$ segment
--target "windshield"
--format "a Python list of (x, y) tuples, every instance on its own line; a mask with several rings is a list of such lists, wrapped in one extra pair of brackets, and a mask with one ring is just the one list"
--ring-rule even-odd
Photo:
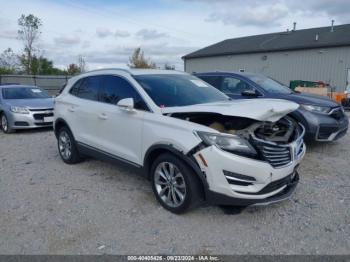
[(4, 99), (31, 99), (46, 98), (50, 98), (50, 96), (46, 91), (36, 87), (11, 87), (9, 88), (3, 88), (2, 91), (2, 95)]
[(267, 77), (260, 75), (248, 75), (247, 77), (251, 80), (256, 83), (260, 86), (266, 91), (270, 93), (287, 94), (289, 94), (294, 93), (289, 88), (278, 82), (277, 81)]
[(170, 107), (191, 105), (230, 100), (230, 98), (205, 82), (193, 76), (187, 75), (170, 75), (160, 74), (158, 75), (135, 75), (134, 77), (156, 104), (160, 107)]

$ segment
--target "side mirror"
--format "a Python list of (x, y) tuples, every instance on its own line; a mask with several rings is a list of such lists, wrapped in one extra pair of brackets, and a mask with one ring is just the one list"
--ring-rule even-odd
[(241, 92), (242, 97), (243, 96), (252, 97), (258, 97), (260, 94), (255, 90), (245, 90)]
[(127, 111), (131, 112), (134, 111), (134, 102), (133, 98), (124, 98), (126, 99), (121, 99), (117, 104), (117, 105), (119, 108), (124, 110)]

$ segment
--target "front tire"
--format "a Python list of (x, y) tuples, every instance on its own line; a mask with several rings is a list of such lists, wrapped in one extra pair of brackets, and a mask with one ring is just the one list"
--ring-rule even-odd
[(62, 160), (66, 163), (69, 164), (73, 164), (77, 163), (81, 161), (81, 156), (80, 158), (79, 152), (77, 148), (76, 143), (72, 134), (70, 130), (66, 127), (63, 127), (59, 129), (57, 138), (58, 144), (58, 150)]
[(166, 209), (177, 214), (183, 213), (190, 209), (195, 207), (201, 202), (200, 183), (190, 167), (180, 159), (172, 154), (166, 153), (159, 156), (153, 163), (150, 171), (151, 173), (152, 189), (159, 203)]
[(10, 129), (9, 122), (7, 117), (3, 112), (0, 116), (0, 120), (1, 126), (2, 131), (7, 134), (15, 132), (15, 130), (11, 128)]

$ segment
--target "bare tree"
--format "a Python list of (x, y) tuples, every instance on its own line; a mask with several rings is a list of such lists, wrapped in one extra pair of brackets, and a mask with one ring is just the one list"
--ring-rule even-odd
[(41, 33), (40, 28), (42, 24), (41, 20), (37, 17), (31, 14), (27, 15), (22, 14), (18, 21), (19, 28), (18, 33), (19, 39), (23, 40), (24, 46), (24, 53), (22, 56), (21, 61), (24, 67), (27, 74), (31, 74), (33, 55), (34, 57), (36, 49), (35, 45), (38, 40)]
[(68, 68), (67, 66), (67, 71), (68, 75), (75, 75), (81, 73), (80, 70), (79, 66), (77, 64), (71, 63), (73, 64), (69, 64)]
[(86, 63), (84, 57), (81, 55), (79, 55), (78, 58), (78, 64), (79, 72), (82, 73), (86, 71)]
[(156, 64), (149, 59), (148, 59), (144, 57), (144, 52), (140, 49), (142, 48), (136, 48), (133, 53), (131, 57), (129, 58), (129, 62), (128, 66), (131, 68), (152, 68), (152, 69), (156, 68)]
[(14, 73), (19, 70), (19, 61), (18, 57), (13, 51), (11, 48), (7, 48), (7, 49), (3, 51), (0, 55), (0, 69), (1, 67), (4, 72)]
[(173, 65), (171, 65), (167, 63), (164, 64), (164, 69), (167, 70), (175, 70), (175, 66)]

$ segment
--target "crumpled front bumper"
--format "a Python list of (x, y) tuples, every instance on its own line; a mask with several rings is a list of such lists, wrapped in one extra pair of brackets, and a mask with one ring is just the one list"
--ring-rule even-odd
[(201, 170), (205, 175), (209, 187), (206, 194), (207, 201), (214, 204), (227, 205), (247, 206), (248, 205), (267, 204), (281, 201), (289, 197), (294, 191), (299, 180), (299, 176), (297, 172), (297, 168), (305, 154), (306, 148), (304, 145), (303, 151), (286, 166), (276, 168), (272, 166), (267, 162), (240, 156), (222, 150), (215, 146), (209, 146), (195, 153), (194, 156)]
[(208, 190), (207, 194), (208, 202), (217, 205), (240, 206), (263, 206), (272, 204), (280, 202), (288, 199), (292, 196), (296, 189), (297, 185), (299, 181), (299, 175), (297, 170), (294, 177), (287, 185), (283, 190), (276, 194), (272, 196), (262, 199), (246, 199), (230, 197), (226, 195)]

